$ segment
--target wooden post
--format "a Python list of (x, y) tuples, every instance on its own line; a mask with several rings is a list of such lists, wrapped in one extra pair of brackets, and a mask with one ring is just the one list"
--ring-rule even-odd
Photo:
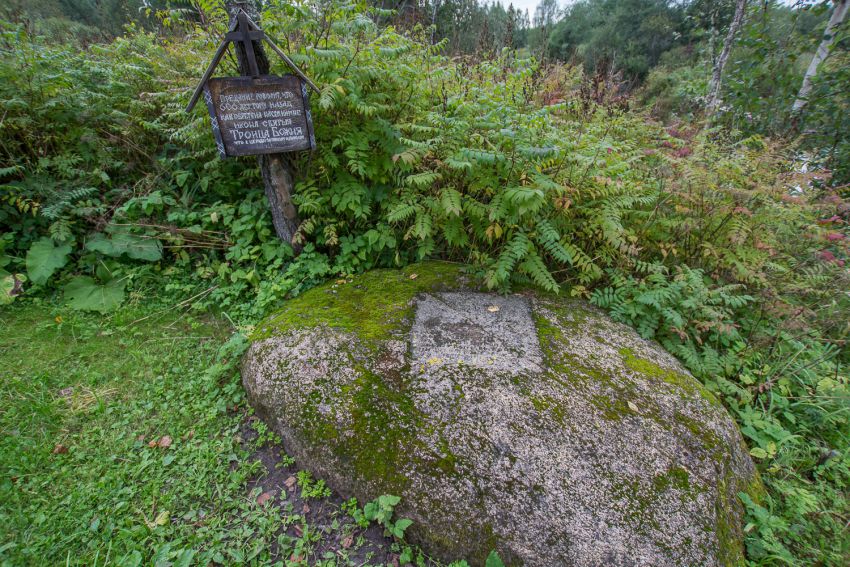
[[(291, 242), (300, 223), (296, 209), (291, 199), (294, 187), (292, 163), (286, 154), (269, 154), (258, 156), (258, 161), (277, 236), (282, 240), (292, 245), (297, 255), (302, 247)], [(248, 43), (234, 42), (240, 73), (244, 76), (253, 76), (269, 74), (270, 65), (261, 40), (255, 40)], [(254, 2), (226, 0), (226, 8), (232, 22), (243, 10), (254, 23), (260, 24), (260, 15)], [(242, 30), (246, 35), (248, 30), (242, 26)], [(252, 46), (246, 49), (246, 45)]]

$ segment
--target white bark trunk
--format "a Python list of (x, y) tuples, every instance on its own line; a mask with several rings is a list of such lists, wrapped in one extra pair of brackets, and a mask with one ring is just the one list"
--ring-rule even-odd
[(432, 22), (431, 27), (432, 25), (430, 42), (433, 46), (434, 40), (436, 28), (435, 24), (436, 20), (436, 15), (440, 5), (440, 0), (433, 0), (434, 2), (432, 9)]
[(806, 71), (801, 88), (793, 105), (792, 111), (797, 114), (805, 107), (808, 102), (808, 97), (811, 93), (813, 80), (815, 78), (819, 66), (829, 54), (830, 48), (834, 40), (835, 31), (843, 22), (848, 12), (848, 7), (850, 7), (850, 0), (836, 0), (833, 12), (828, 23), (822, 40)]
[(707, 102), (706, 108), (709, 114), (713, 113), (719, 104), (722, 81), (722, 74), (734, 44), (737, 35), (745, 16), (747, 0), (737, 0), (735, 13), (726, 36), (721, 53), (714, 65), (708, 91)]

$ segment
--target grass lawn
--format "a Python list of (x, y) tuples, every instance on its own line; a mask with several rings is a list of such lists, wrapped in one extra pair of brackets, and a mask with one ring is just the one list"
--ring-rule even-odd
[(0, 311), (0, 565), (133, 565), (286, 564), (361, 565), (382, 563), (392, 545), (374, 525), (366, 530), (354, 524), (337, 497), (301, 497), (292, 482), (295, 469), (262, 425), (248, 419), (236, 364), (243, 342), (228, 339), (234, 330), (223, 321), (128, 307), (108, 316), (82, 314), (45, 302), (12, 305)]

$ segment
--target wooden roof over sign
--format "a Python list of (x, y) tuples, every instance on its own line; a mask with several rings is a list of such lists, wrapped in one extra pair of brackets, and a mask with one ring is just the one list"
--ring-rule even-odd
[(281, 49), (277, 46), (273, 39), (260, 28), (248, 15), (244, 10), (240, 8), (229, 29), (215, 53), (211, 62), (197, 86), (185, 111), (190, 112), (194, 107), (199, 99), (204, 87), (210, 79), (230, 43), (242, 43), (244, 46), (251, 75), (259, 78), (260, 74), (253, 45), (253, 41), (265, 41), (269, 46), (292, 70), (300, 78), (316, 93), (320, 93), (319, 89)]

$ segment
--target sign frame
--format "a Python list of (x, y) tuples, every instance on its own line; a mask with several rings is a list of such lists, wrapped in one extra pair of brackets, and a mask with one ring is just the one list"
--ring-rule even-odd
[[(313, 128), (312, 119), (306, 81), (292, 73), (280, 76), (272, 75), (211, 78), (204, 84), (203, 94), (209, 114), (217, 149), (221, 158), (291, 152), (308, 150), (313, 151), (316, 147), (315, 133)], [(216, 98), (213, 94), (212, 89), (222, 89), (228, 86), (247, 89), (254, 87), (276, 86), (288, 92), (298, 91), (300, 98), (306, 131), (303, 141), (297, 144), (284, 147), (252, 147), (240, 148), (229, 143), (222, 132), (222, 123), (220, 109), (216, 109)]]

